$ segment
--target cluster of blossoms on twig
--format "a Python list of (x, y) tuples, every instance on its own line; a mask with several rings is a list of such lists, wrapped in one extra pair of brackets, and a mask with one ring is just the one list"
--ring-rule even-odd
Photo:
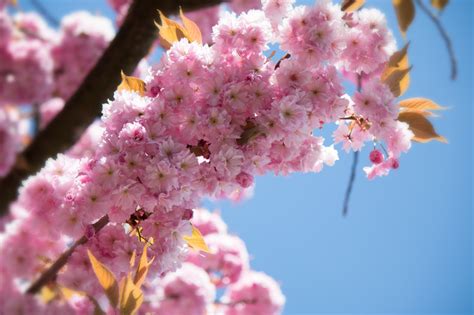
[[(39, 119), (36, 123), (43, 127), (63, 108), (65, 101), (72, 95), (89, 71), (95, 64), (113, 37), (114, 33), (113, 25), (108, 19), (85, 12), (78, 12), (65, 16), (62, 20), (60, 29), (56, 31), (49, 27), (41, 17), (34, 13), (20, 13), (10, 16), (5, 9), (0, 9), (0, 117), (10, 116), (10, 125), (7, 125), (4, 119), (0, 119), (0, 177), (5, 176), (14, 163), (15, 156), (23, 145), (20, 140), (11, 145), (12, 139), (20, 139), (30, 134), (22, 131), (19, 127), (24, 111), (18, 107), (30, 107), (39, 112)], [(9, 134), (5, 133), (8, 128)]]
[[(263, 276), (252, 273), (242, 276), (248, 265), (243, 249), (227, 235), (207, 235), (206, 240), (216, 254), (212, 259), (190, 256), (185, 238), (193, 233), (192, 212), (205, 197), (228, 198), (251, 187), (255, 176), (269, 172), (284, 175), (295, 172), (318, 172), (326, 165), (332, 165), (339, 157), (333, 145), (326, 145), (318, 130), (332, 123), (339, 124), (333, 138), (347, 149), (358, 150), (366, 143), (384, 143), (385, 154), (371, 154), (373, 165), (366, 170), (370, 178), (398, 168), (400, 153), (408, 151), (413, 135), (407, 124), (397, 120), (399, 109), (393, 90), (380, 77), (395, 49), (395, 42), (382, 14), (373, 8), (347, 14), (329, 1), (317, 1), (314, 6), (293, 6), (292, 1), (264, 1), (263, 10), (253, 10), (240, 14), (224, 13), (212, 32), (212, 46), (183, 38), (173, 43), (160, 62), (151, 68), (141, 88), (119, 88), (110, 102), (103, 106), (102, 126), (88, 155), (61, 155), (48, 161), (43, 170), (23, 183), (18, 201), (10, 208), (14, 220), (5, 228), (0, 245), (4, 255), (0, 267), (9, 300), (23, 307), (34, 305), (32, 296), (21, 296), (22, 284), (32, 282), (74, 239), (86, 234), (88, 242), (78, 247), (55, 280), (58, 285), (99, 297), (101, 291), (87, 257), (88, 250), (117, 276), (127, 274), (132, 253), (140, 253), (144, 242), (153, 239), (148, 252), (155, 258), (149, 272), (153, 278), (178, 269), (186, 259), (207, 271), (217, 269), (222, 276), (214, 283), (233, 286), (222, 302), (228, 305), (240, 305), (239, 301), (247, 301), (249, 289), (276, 298), (276, 314), (282, 299), (274, 296), (275, 286)], [(361, 88), (351, 99), (343, 87), (343, 76), (358, 78)], [(278, 44), (288, 55), (276, 62), (266, 55), (270, 44)], [(110, 224), (95, 234), (92, 224), (105, 216)], [(244, 302), (243, 311), (233, 310), (227, 314), (249, 314)], [(180, 281), (179, 273), (162, 283)], [(184, 279), (193, 267), (186, 265), (183, 271)], [(237, 258), (226, 259), (235, 250)], [(207, 292), (202, 295), (208, 301), (211, 294)], [(185, 282), (176, 286), (194, 286)], [(56, 307), (67, 307), (62, 304), (52, 304)], [(256, 314), (273, 314), (265, 311)]]

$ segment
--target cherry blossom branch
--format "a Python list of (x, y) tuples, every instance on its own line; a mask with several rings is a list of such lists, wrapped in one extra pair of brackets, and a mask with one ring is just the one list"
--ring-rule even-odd
[[(54, 262), (46, 271), (42, 273), (38, 279), (33, 283), (30, 286), (25, 293), (34, 294), (38, 292), (45, 285), (55, 278), (58, 272), (67, 262), (69, 258), (77, 247), (84, 244), (88, 241), (90, 237), (84, 235), (79, 239)], [(97, 233), (104, 227), (109, 223), (109, 219), (107, 215), (103, 216), (103, 217), (93, 224), (94, 232)]]
[(446, 45), (450, 59), (451, 67), (451, 80), (455, 80), (457, 76), (457, 62), (452, 42), (448, 34), (441, 23), (438, 17), (430, 10), (428, 8), (421, 0), (416, 0), (416, 2), (421, 9), (430, 18), (437, 28), (443, 39)]
[[(355, 151), (353, 157), (353, 161), (351, 169), (351, 171), (348, 184), (346, 190), (343, 206), (343, 210), (342, 212), (343, 216), (347, 216), (348, 211), (349, 207), (349, 203), (352, 191), (356, 176), (356, 172), (358, 163), (359, 151)], [(362, 88), (362, 79), (361, 75), (358, 75), (357, 80), (357, 91), (360, 92)]]
[(161, 1), (151, 0), (135, 0), (131, 6), (124, 22), (114, 39), (75, 93), (67, 102), (63, 110), (39, 133), (28, 147), (18, 156), (16, 160), (26, 162), (27, 168), (13, 168), (9, 174), (0, 181), (0, 216), (6, 214), (9, 204), (16, 198), (18, 189), (24, 179), (40, 170), (48, 158), (62, 152), (75, 143), (83, 130), (93, 122), (96, 117), (100, 115), (102, 104), (112, 97), (113, 93), (120, 82), (120, 74), (122, 70), (126, 73), (131, 73), (142, 58), (148, 54), (157, 35), (157, 31), (154, 21), (157, 17), (157, 8), (167, 15), (175, 13), (182, 7), (184, 11), (190, 11), (220, 3), (223, 0), (165, 0)]
[(343, 206), (343, 216), (346, 216), (348, 212), (350, 198), (356, 176), (356, 172), (358, 163), (359, 151), (355, 151), (353, 157), (353, 161), (349, 180), (345, 195)]

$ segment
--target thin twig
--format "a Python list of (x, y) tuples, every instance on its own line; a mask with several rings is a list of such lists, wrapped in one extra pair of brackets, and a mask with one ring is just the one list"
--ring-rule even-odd
[(451, 39), (441, 23), (438, 16), (437, 16), (420, 0), (416, 0), (416, 2), (420, 8), (424, 11), (433, 22), (437, 28), (443, 39), (446, 45), (450, 59), (451, 67), (451, 80), (455, 80), (457, 76), (457, 63), (454, 50)]
[[(26, 293), (30, 294), (34, 294), (38, 292), (45, 285), (54, 279), (59, 271), (67, 262), (69, 258), (77, 247), (86, 243), (90, 239), (84, 235), (79, 239), (67, 250), (63, 254), (44, 272), (41, 275), (27, 290)], [(97, 233), (104, 227), (109, 223), (109, 219), (107, 215), (105, 215), (95, 223), (93, 225), (95, 233)]]
[(348, 212), (351, 193), (353, 188), (356, 176), (356, 173), (358, 162), (359, 151), (355, 151), (353, 157), (353, 161), (349, 180), (345, 195), (343, 207), (343, 216), (346, 216)]
[[(355, 151), (353, 155), (353, 161), (351, 169), (351, 171), (348, 184), (346, 190), (343, 206), (343, 210), (342, 213), (344, 217), (348, 214), (349, 204), (350, 199), (352, 191), (356, 177), (356, 172), (358, 163), (359, 151)], [(357, 91), (360, 92), (362, 88), (362, 76), (358, 74), (357, 81)]]
[(44, 7), (42, 3), (38, 0), (30, 0), (30, 1), (32, 4), (48, 22), (54, 26), (59, 26), (59, 22), (57, 18), (49, 12), (49, 10)]

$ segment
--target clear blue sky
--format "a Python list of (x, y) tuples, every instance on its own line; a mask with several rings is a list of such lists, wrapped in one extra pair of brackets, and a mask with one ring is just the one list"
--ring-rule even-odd
[[(286, 315), (335, 313), (358, 314), (376, 313), (405, 314), (472, 314), (472, 252), (473, 248), (472, 229), (472, 162), (473, 50), (473, 2), (469, 0), (452, 0), (441, 18), (453, 40), (459, 67), (458, 81), (450, 82), (448, 58), (444, 45), (430, 20), (419, 10), (407, 37), (411, 40), (412, 83), (406, 97), (424, 96), (451, 108), (435, 121), (438, 131), (449, 139), (449, 144), (432, 143), (424, 145), (415, 144), (410, 153), (402, 158), (400, 169), (387, 177), (371, 181), (366, 180), (360, 167), (348, 218), (341, 217), (341, 206), (352, 157), (341, 153), (341, 161), (319, 174), (295, 174), (288, 177), (263, 176), (258, 179), (254, 198), (237, 205), (224, 202), (218, 204), (206, 203), (209, 208), (219, 207), (232, 232), (241, 236), (245, 241), (253, 258), (251, 263), (254, 269), (267, 272), (279, 281), (287, 298)], [(113, 16), (103, 0), (51, 0), (42, 2), (57, 17), (81, 8)], [(375, 6), (386, 13), (389, 23), (402, 44), (390, 0), (368, 0), (368, 6)], [(32, 9), (28, 0), (18, 0), (24, 10)], [(363, 154), (363, 163), (367, 162), (368, 149)]]

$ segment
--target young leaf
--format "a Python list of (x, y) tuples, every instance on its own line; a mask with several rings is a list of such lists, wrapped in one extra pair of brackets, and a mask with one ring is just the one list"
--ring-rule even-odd
[(48, 286), (43, 286), (40, 292), (40, 298), (44, 303), (48, 303), (57, 297), (57, 292), (53, 289)]
[(128, 274), (127, 277), (122, 279), (120, 285), (120, 297), (119, 310), (121, 315), (131, 315), (135, 314), (138, 309), (143, 301), (143, 294), (139, 287), (135, 285), (132, 279), (131, 274)]
[(444, 137), (437, 134), (433, 126), (429, 120), (422, 114), (417, 112), (412, 112), (408, 111), (406, 112), (401, 112), (399, 115), (398, 120), (404, 122), (408, 124), (410, 129), (414, 134), (413, 141), (424, 143), (428, 142), (432, 140), (436, 140), (442, 142), (447, 143), (447, 141)]
[[(383, 72), (381, 78), (383, 82), (395, 71), (409, 68), (408, 53), (409, 43), (407, 43), (402, 49), (394, 53), (390, 58)], [(405, 91), (409, 87), (410, 81), (410, 76), (407, 72), (402, 78), (399, 85), (405, 87)]]
[(449, 0), (431, 0), (431, 4), (432, 6), (440, 11), (442, 11), (445, 7), (448, 4)]
[(431, 100), (424, 98), (411, 98), (399, 102), (400, 107), (404, 110), (417, 111), (443, 110), (445, 108), (435, 103)]
[(197, 24), (193, 21), (185, 16), (181, 8), (180, 9), (180, 17), (184, 25), (185, 31), (186, 29), (187, 36), (186, 36), (190, 42), (195, 41), (199, 43), (200, 44), (202, 44), (202, 35), (200, 30)]
[(406, 31), (407, 31), (415, 16), (415, 8), (412, 0), (392, 0), (393, 5), (396, 12), (397, 17), (399, 26), (401, 32), (404, 37), (406, 36)]
[(351, 12), (355, 11), (359, 9), (365, 4), (365, 0), (343, 0), (341, 4), (341, 10), (345, 12)]
[(119, 288), (115, 277), (111, 271), (96, 259), (94, 255), (88, 250), (87, 252), (92, 266), (95, 274), (100, 284), (103, 288), (106, 295), (112, 307), (117, 307), (119, 300)]
[(146, 277), (149, 267), (153, 261), (154, 259), (153, 257), (148, 263), (147, 254), (147, 249), (148, 245), (147, 243), (144, 247), (135, 275), (134, 280), (135, 285), (139, 288), (140, 288), (144, 281)]
[(130, 261), (130, 267), (133, 268), (135, 264), (136, 258), (136, 250), (134, 250), (131, 256)]
[(160, 16), (161, 22), (161, 26), (155, 22), (155, 25), (159, 28), (160, 41), (165, 49), (169, 49), (173, 43), (178, 41), (183, 38), (187, 38), (186, 34), (186, 30), (180, 25), (176, 22), (168, 18), (160, 11), (158, 11)]
[(122, 81), (120, 85), (118, 86), (117, 90), (119, 91), (123, 90), (134, 91), (143, 96), (145, 92), (146, 88), (145, 86), (145, 82), (138, 78), (132, 76), (128, 76), (123, 73), (123, 70), (121, 73)]
[(411, 69), (411, 67), (404, 69), (397, 69), (392, 72), (382, 81), (386, 84), (387, 84), (390, 89), (392, 93), (395, 97), (398, 97), (404, 94), (408, 88), (409, 81), (405, 79), (408, 75)]
[(192, 235), (190, 236), (183, 236), (183, 238), (191, 248), (202, 251), (207, 253), (211, 253), (210, 250), (205, 242), (203, 237), (200, 231), (194, 226), (192, 226)]

